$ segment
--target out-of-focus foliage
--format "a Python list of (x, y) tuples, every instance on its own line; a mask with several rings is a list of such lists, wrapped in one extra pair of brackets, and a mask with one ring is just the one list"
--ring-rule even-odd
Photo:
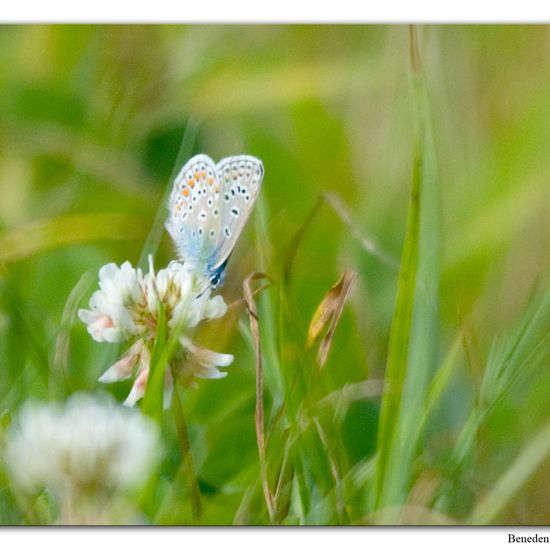
[[(411, 63), (411, 30), (406, 26), (176, 26), (0, 26), (0, 430), (6, 428), (25, 399), (58, 400), (80, 390), (97, 391), (97, 379), (118, 355), (117, 345), (93, 343), (76, 314), (96, 288), (98, 268), (109, 262), (137, 264), (155, 218), (166, 210), (163, 200), (186, 128), (191, 152), (219, 158), (244, 152), (262, 158), (266, 175), (259, 203), (231, 258), (222, 295), (232, 306), (224, 318), (204, 324), (196, 338), (205, 346), (236, 355), (226, 380), (201, 381), (197, 388), (180, 392), (197, 479), (201, 513), (192, 515), (188, 466), (182, 460), (177, 418), (170, 409), (163, 417), (163, 463), (138, 498), (139, 522), (159, 524), (232, 524), (499, 523), (544, 524), (550, 522), (548, 443), (550, 372), (549, 226), (550, 130), (550, 26), (436, 26), (416, 28), (419, 58)], [(256, 296), (263, 359), (267, 483), (272, 497), (271, 507), (262, 487), (255, 428), (256, 384), (255, 348), (242, 298), (242, 281), (253, 271), (266, 272), (274, 282)], [(321, 369), (307, 343), (308, 327), (322, 299), (346, 269), (358, 272)], [(0, 459), (0, 524), (55, 522), (46, 492), (29, 501), (13, 489)], [(175, 257), (172, 244), (164, 232), (154, 263), (162, 267)], [(122, 402), (132, 382), (103, 387)]]

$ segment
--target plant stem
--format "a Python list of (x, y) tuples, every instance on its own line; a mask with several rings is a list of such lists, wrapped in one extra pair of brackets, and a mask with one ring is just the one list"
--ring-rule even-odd
[(182, 451), (182, 459), (190, 498), (193, 521), (196, 526), (202, 524), (202, 510), (200, 492), (196, 471), (194, 466), (188, 430), (183, 408), (176, 386), (173, 393), (173, 407), (177, 431)]
[(271, 524), (274, 524), (274, 511), (273, 498), (268, 483), (264, 428), (263, 380), (263, 371), (261, 346), (258, 317), (256, 306), (251, 288), (251, 281), (255, 279), (270, 278), (266, 274), (256, 272), (248, 276), (243, 285), (245, 299), (249, 314), (251, 332), (253, 337), (256, 357), (256, 401), (255, 422), (262, 486), (267, 509)]

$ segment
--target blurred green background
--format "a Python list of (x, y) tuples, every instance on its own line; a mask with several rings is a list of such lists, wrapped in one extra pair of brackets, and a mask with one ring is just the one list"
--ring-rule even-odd
[[(182, 395), (201, 492), (202, 523), (211, 524), (550, 523), (549, 449), (544, 430), (550, 420), (549, 305), (545, 294), (550, 266), (549, 228), (550, 126), (550, 28), (546, 26), (433, 26), (416, 28), (422, 77), (415, 88), (410, 59), (410, 29), (406, 26), (201, 25), (181, 26), (16, 25), (0, 27), (0, 410), (5, 427), (25, 398), (60, 399), (80, 389), (96, 390), (98, 378), (117, 354), (116, 346), (94, 343), (74, 314), (96, 289), (98, 268), (109, 262), (137, 264), (156, 215), (165, 211), (163, 200), (185, 131), (197, 137), (186, 145), (215, 159), (246, 152), (262, 159), (266, 174), (260, 200), (230, 262), (223, 296), (229, 304), (242, 298), (242, 280), (253, 270), (267, 271), (276, 281), (259, 299), (264, 355), (268, 479), (277, 500), (270, 518), (262, 496), (254, 422), (255, 362), (245, 308), (238, 302), (226, 317), (204, 326), (197, 339), (236, 358), (226, 380), (202, 382)], [(399, 336), (389, 338), (397, 317), (398, 280), (417, 155), (421, 160), (420, 234), (409, 233), (411, 247), (419, 246), (417, 290), (412, 331), (403, 333), (411, 347), (399, 411), (383, 403), (382, 380)], [(144, 523), (192, 523), (177, 441), (169, 417), (164, 424), (165, 458), (140, 508)], [(326, 365), (321, 370), (305, 344), (309, 323), (324, 295), (346, 268), (359, 274), (340, 320)], [(0, 478), (0, 523), (23, 523), (29, 520), (4, 476)], [(166, 232), (154, 259), (159, 268), (175, 257)], [(131, 382), (104, 387), (123, 400)], [(387, 435), (379, 429), (380, 410), (387, 406)], [(295, 251), (290, 280), (284, 281), (291, 251)], [(295, 240), (313, 211), (298, 248)]]

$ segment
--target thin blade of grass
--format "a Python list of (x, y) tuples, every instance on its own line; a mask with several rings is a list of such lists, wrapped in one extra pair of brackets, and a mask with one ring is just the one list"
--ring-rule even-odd
[[(271, 292), (263, 292), (258, 301), (258, 306), (262, 319), (262, 344), (265, 356), (270, 368), (264, 371), (265, 377), (264, 381), (272, 399), (274, 408), (280, 407), (285, 401), (285, 393), (284, 389), (285, 383), (282, 372), (282, 355), (279, 345), (282, 329), (279, 323), (278, 305)], [(271, 251), (271, 240), (267, 221), (269, 217), (267, 202), (261, 195), (254, 210), (256, 251), (258, 266), (258, 271), (269, 273), (277, 273), (277, 266), (273, 259)]]
[(391, 450), (394, 440), (394, 432), (398, 422), (400, 405), (408, 358), (410, 333), (412, 324), (418, 257), (420, 201), (420, 182), (421, 160), (417, 157), (415, 161), (415, 165), (405, 240), (399, 277), (396, 304), (393, 317), (389, 346), (384, 389), (381, 406), (378, 439), (378, 454), (375, 480), (376, 508), (381, 504)]
[(340, 524), (343, 525), (349, 523), (349, 516), (346, 507), (343, 491), (341, 475), (328, 439), (320, 423), (316, 417), (313, 421), (320, 439), (326, 451), (328, 460), (330, 465), (330, 470), (334, 483), (334, 490), (336, 513)]
[(3, 393), (0, 397), (0, 402), (4, 405), (13, 399), (18, 400), (28, 389), (25, 384), (25, 373), (21, 366), (26, 365), (31, 366), (34, 374), (40, 382), (40, 388), (48, 388), (48, 381), (49, 363), (48, 354), (42, 343), (45, 339), (41, 326), (36, 317), (35, 312), (25, 301), (17, 283), (15, 276), (6, 268), (0, 264), (0, 310), (7, 315), (11, 328), (7, 335), (8, 352), (5, 357), (4, 371), (7, 376)]
[(386, 265), (394, 269), (398, 269), (399, 265), (396, 259), (392, 257), (386, 252), (382, 250), (380, 246), (373, 237), (364, 235), (359, 229), (357, 223), (353, 221), (351, 214), (339, 195), (333, 192), (327, 192), (321, 194), (310, 211), (307, 217), (291, 240), (284, 264), (283, 277), (284, 284), (288, 287), (291, 281), (293, 266), (298, 251), (307, 233), (324, 204), (327, 204), (337, 217), (342, 224), (349, 230), (355, 239), (365, 251)]
[(92, 241), (111, 240), (140, 240), (144, 238), (145, 234), (143, 219), (137, 216), (117, 213), (95, 213), (60, 216), (25, 224), (3, 232), (0, 236), (0, 262), (14, 262), (61, 246)]
[(263, 397), (263, 377), (262, 356), (258, 314), (251, 286), (252, 281), (256, 280), (267, 279), (271, 280), (269, 276), (263, 273), (258, 272), (254, 272), (247, 277), (243, 284), (243, 288), (245, 300), (248, 310), (250, 323), (250, 327), (254, 343), (256, 362), (256, 402), (255, 419), (256, 433), (260, 466), (260, 472), (265, 501), (271, 523), (273, 523), (274, 515), (273, 497), (269, 485), (267, 475), (267, 468), (265, 444), (264, 408)]
[(531, 379), (536, 369), (545, 364), (550, 358), (547, 329), (550, 319), (550, 292), (546, 292), (541, 299), (538, 295), (534, 296), (520, 324), (510, 337), (505, 341), (496, 343), (491, 350), (484, 372), (481, 388), (481, 402), (472, 410), (459, 435), (451, 456), (451, 461), (455, 468), (461, 468), (467, 457), (471, 454), (477, 432), (490, 413), (506, 396), (509, 392), (520, 387), (521, 383)]
[(430, 384), (422, 413), (420, 419), (416, 422), (414, 439), (418, 440), (425, 428), (430, 417), (440, 402), (449, 383), (459, 364), (458, 358), (463, 336), (462, 334), (458, 334), (453, 343), (447, 355)]
[(402, 257), (397, 296), (390, 338), (386, 376), (388, 387), (382, 399), (379, 433), (379, 451), (377, 461), (375, 489), (375, 507), (390, 510), (385, 522), (392, 523), (391, 510), (405, 503), (417, 442), (414, 437), (420, 435), (415, 428), (424, 407), (429, 382), (437, 363), (437, 347), (439, 325), (438, 296), (440, 270), (439, 259), (440, 253), (439, 196), (436, 176), (435, 157), (427, 91), (417, 47), (415, 27), (410, 27), (410, 48), (417, 133), (414, 160), (413, 178), (406, 234)]
[(382, 399), (378, 438), (378, 452), (375, 481), (375, 507), (382, 505), (384, 486), (388, 475), (387, 471), (391, 452), (394, 444), (396, 427), (398, 423), (402, 393), (406, 372), (409, 349), (409, 340), (412, 323), (418, 255), (420, 196), (419, 182), (420, 160), (416, 158), (407, 227), (398, 285), (397, 297), (390, 336), (384, 391)]
[(294, 476), (294, 470), (290, 460), (291, 440), (288, 436), (284, 442), (284, 450), (274, 495), (274, 505), (276, 517), (278, 523), (282, 522), (287, 515), (290, 507), (292, 491), (292, 484)]
[(157, 329), (149, 367), (149, 372), (144, 394), (142, 406), (143, 412), (160, 422), (162, 418), (164, 402), (164, 392), (166, 371), (168, 364), (168, 360), (163, 360), (165, 357), (163, 352), (167, 346), (167, 324), (165, 308), (162, 302), (158, 301), (158, 310)]
[(468, 524), (487, 525), (495, 521), (521, 488), (532, 476), (550, 454), (550, 421), (538, 433), (519, 455), (510, 467), (482, 500), (477, 505), (469, 517)]
[(317, 402), (316, 405), (320, 411), (328, 407), (333, 407), (335, 408), (348, 405), (352, 402), (380, 396), (383, 388), (383, 380), (367, 380), (355, 383), (349, 383), (327, 395)]
[(350, 231), (352, 235), (365, 251), (386, 265), (396, 270), (400, 267), (397, 260), (383, 250), (372, 236), (366, 236), (359, 230), (359, 226), (353, 219), (348, 209), (338, 194), (331, 192), (322, 194), (327, 203), (342, 222)]
[[(526, 374), (526, 369), (532, 370), (537, 364), (534, 354), (545, 357), (545, 349), (542, 345), (547, 335), (547, 328), (550, 321), (550, 291), (541, 297), (536, 293), (532, 298), (520, 325), (511, 338), (501, 346), (495, 346), (488, 360), (483, 379), (481, 391), (481, 399), (487, 403), (496, 400), (512, 386), (518, 376)], [(526, 368), (521, 368), (522, 364)]]
[[(65, 305), (62, 316), (61, 323), (57, 336), (52, 368), (52, 373), (62, 379), (66, 376), (69, 358), (70, 331), (76, 316), (78, 307), (84, 295), (93, 281), (93, 277), (88, 271), (80, 279), (71, 291)], [(52, 377), (52, 381), (55, 381), (55, 377)]]
[[(329, 98), (351, 93), (363, 93), (374, 87), (374, 80), (368, 78), (359, 80), (335, 78), (337, 74), (364, 74), (365, 68), (362, 60), (337, 57), (333, 59), (323, 58), (322, 63), (305, 62), (298, 60), (285, 66), (275, 68), (262, 66), (259, 70), (246, 70), (242, 68), (238, 72), (233, 68), (230, 72), (216, 71), (207, 79), (201, 81), (199, 86), (191, 90), (190, 105), (192, 111), (206, 117), (218, 117), (222, 113), (234, 113), (242, 110), (268, 108), (278, 105), (292, 104), (294, 101), (320, 97)], [(223, 101), (220, 93), (223, 89)]]
[(290, 284), (295, 257), (304, 238), (308, 230), (321, 208), (325, 200), (324, 196), (322, 194), (317, 200), (307, 217), (291, 241), (284, 264), (283, 279), (284, 283), (288, 286)]
[(259, 492), (259, 481), (257, 478), (252, 484), (247, 487), (235, 514), (233, 521), (233, 525), (242, 526), (251, 525), (251, 509), (253, 506), (253, 502), (257, 492)]
[(172, 183), (186, 160), (190, 157), (193, 151), (199, 130), (199, 126), (193, 118), (190, 118), (187, 123), (185, 131), (173, 169), (160, 206), (155, 217), (153, 224), (145, 241), (138, 264), (143, 269), (147, 267), (147, 259), (149, 255), (154, 255), (161, 241), (164, 228), (164, 222), (166, 218), (168, 199), (172, 189)]

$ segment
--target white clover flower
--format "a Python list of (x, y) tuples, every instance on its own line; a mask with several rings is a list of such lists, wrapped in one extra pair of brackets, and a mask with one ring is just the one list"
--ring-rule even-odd
[[(201, 320), (218, 318), (225, 314), (227, 308), (222, 296), (210, 297), (210, 285), (204, 278), (186, 269), (183, 263), (171, 262), (168, 267), (155, 272), (149, 256), (149, 272), (144, 275), (140, 269), (135, 269), (127, 261), (119, 268), (114, 264), (108, 264), (100, 269), (100, 289), (94, 293), (90, 301), (90, 310), (78, 310), (79, 317), (86, 324), (89, 333), (97, 342), (120, 342), (137, 337), (136, 341), (118, 362), (112, 365), (100, 378), (101, 382), (109, 383), (135, 377), (135, 382), (124, 404), (132, 406), (143, 397), (148, 377), (152, 348), (155, 340), (159, 317), (159, 302), (164, 307), (168, 329), (173, 330), (179, 323), (183, 324), (183, 332), (198, 325)], [(179, 338), (181, 348), (171, 362), (184, 384), (192, 385), (194, 378), (224, 378), (227, 373), (219, 371), (216, 367), (227, 367), (233, 362), (233, 356), (199, 348), (183, 333)], [(165, 403), (169, 402), (173, 382), (171, 371), (167, 369), (165, 385)]]
[(104, 396), (99, 399), (84, 393), (76, 393), (63, 405), (58, 403), (44, 404), (29, 402), (24, 405), (18, 417), (8, 431), (6, 442), (6, 464), (12, 480), (23, 490), (30, 491), (47, 488), (62, 501), (92, 494), (110, 494), (141, 486), (147, 480), (156, 459), (159, 440), (157, 426), (141, 414), (120, 406), (110, 397)]
[(87, 324), (90, 335), (98, 342), (120, 342), (143, 331), (144, 327), (135, 323), (137, 317), (131, 313), (143, 299), (143, 295), (141, 281), (142, 277), (140, 271), (133, 268), (129, 262), (125, 262), (119, 269), (114, 263), (103, 266), (99, 272), (99, 285), (101, 290), (95, 292), (90, 301), (91, 310), (79, 310), (79, 316), (83, 322)]

